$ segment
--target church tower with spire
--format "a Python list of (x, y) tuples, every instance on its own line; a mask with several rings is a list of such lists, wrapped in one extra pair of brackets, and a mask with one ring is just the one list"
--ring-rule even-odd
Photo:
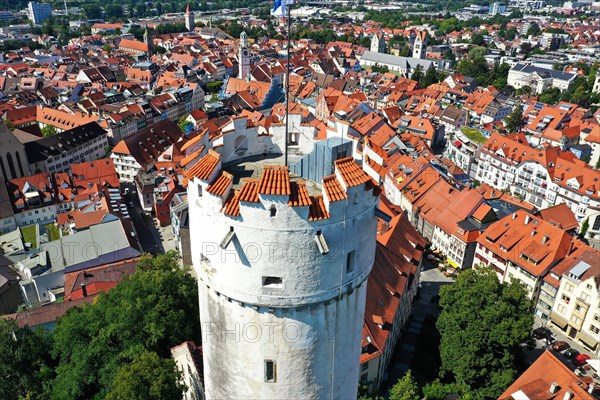
[(146, 43), (148, 47), (148, 56), (150, 56), (152, 55), (153, 45), (152, 35), (150, 33), (148, 29), (148, 28), (147, 24), (145, 27), (143, 39), (144, 43)]
[(194, 30), (195, 26), (195, 17), (194, 13), (190, 9), (190, 7), (189, 2), (186, 9), (185, 17), (185, 21), (186, 29), (190, 32)]
[(239, 66), (239, 70), (238, 79), (246, 79), (250, 74), (250, 53), (248, 43), (248, 37), (246, 33), (242, 32), (240, 36), (239, 49), (239, 60), (238, 58)]
[(383, 34), (379, 35), (378, 34), (374, 34), (371, 40), (371, 42), (370, 51), (380, 53), (385, 53), (386, 46), (385, 39)]

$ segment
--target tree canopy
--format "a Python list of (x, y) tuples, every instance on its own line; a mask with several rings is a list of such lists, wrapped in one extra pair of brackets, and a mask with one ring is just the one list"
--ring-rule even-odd
[(420, 400), (421, 398), (419, 388), (412, 374), (411, 370), (408, 370), (398, 381), (391, 389), (389, 399), (392, 400)]
[(517, 104), (512, 111), (505, 120), (505, 126), (509, 133), (515, 133), (519, 131), (523, 125), (523, 111), (521, 105)]
[(111, 389), (105, 400), (181, 400), (185, 386), (181, 382), (181, 373), (177, 370), (175, 362), (170, 358), (166, 359), (160, 358), (155, 352), (144, 352), (134, 358), (132, 362), (120, 368), (112, 382)]
[(453, 285), (443, 286), (440, 290), (440, 302), (441, 312), (436, 325), (441, 335), (440, 348), (442, 367), (442, 373), (460, 385), (465, 386), (474, 398), (497, 398), (515, 378), (521, 349), (520, 345), (528, 339), (533, 325), (532, 305), (523, 286), (519, 283), (501, 284), (492, 269), (464, 270)]
[(179, 268), (177, 253), (170, 252), (154, 257), (147, 255), (142, 256), (135, 274), (126, 278), (107, 294), (100, 294), (93, 305), (71, 310), (59, 320), (54, 333), (54, 345), (51, 353), (59, 360), (56, 378), (53, 383), (52, 398), (91, 399), (101, 399), (106, 395), (118, 370), (144, 351), (152, 351), (163, 357), (170, 357), (168, 348), (199, 336), (197, 289), (194, 279), (184, 270)]

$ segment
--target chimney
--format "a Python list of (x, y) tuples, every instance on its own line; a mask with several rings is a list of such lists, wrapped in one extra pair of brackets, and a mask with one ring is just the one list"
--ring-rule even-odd
[(542, 244), (546, 244), (548, 240), (548, 236), (546, 235), (544, 235), (542, 239)]
[(593, 394), (595, 387), (595, 383), (593, 382), (589, 384), (588, 388), (588, 392), (590, 395), (594, 395)]
[(516, 220), (517, 214), (515, 211), (512, 215), (512, 219), (514, 220), (515, 218)]
[(556, 394), (560, 387), (556, 381), (555, 381), (551, 383), (549, 390), (550, 394)]
[(536, 229), (532, 229), (531, 234), (532, 238), (536, 233)]
[(574, 395), (572, 391), (567, 390), (564, 395), (563, 400), (569, 400), (573, 399)]
[(528, 214), (525, 218), (525, 221), (524, 222), (526, 226), (531, 220), (531, 216), (529, 215)]
[(87, 297), (87, 289), (86, 284), (87, 283), (83, 282), (81, 284), (82, 293), (83, 297)]

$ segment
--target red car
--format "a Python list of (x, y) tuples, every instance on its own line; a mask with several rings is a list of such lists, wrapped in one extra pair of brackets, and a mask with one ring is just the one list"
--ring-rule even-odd
[(576, 367), (577, 366), (581, 366), (585, 364), (587, 363), (585, 362), (591, 358), (589, 355), (585, 354), (580, 354), (576, 356), (573, 361)]
[(567, 349), (571, 347), (570, 346), (567, 342), (563, 341), (556, 341), (552, 346), (552, 348), (556, 351), (562, 351)]

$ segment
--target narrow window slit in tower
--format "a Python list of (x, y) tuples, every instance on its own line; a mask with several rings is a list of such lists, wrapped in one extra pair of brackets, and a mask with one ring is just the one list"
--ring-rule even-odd
[(269, 360), (265, 360), (265, 382), (272, 383), (276, 383), (276, 363), (273, 361)]
[(277, 212), (277, 208), (276, 208), (275, 204), (272, 204), (270, 207), (270, 215), (271, 217), (275, 217)]
[(282, 287), (282, 278), (280, 277), (268, 276), (264, 276), (262, 279), (262, 283), (263, 287), (279, 288)]

